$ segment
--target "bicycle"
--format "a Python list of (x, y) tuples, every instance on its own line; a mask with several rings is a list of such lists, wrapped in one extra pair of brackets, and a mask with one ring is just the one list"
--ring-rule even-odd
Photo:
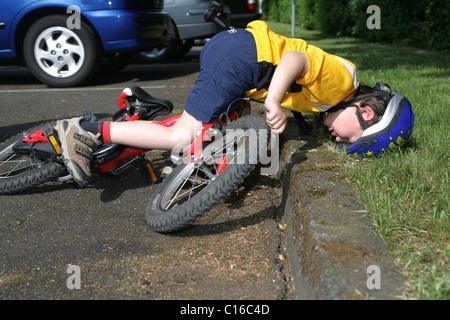
[[(196, 220), (226, 197), (239, 186), (255, 167), (262, 155), (267, 156), (267, 143), (270, 132), (264, 118), (256, 116), (241, 116), (242, 102), (251, 100), (243, 97), (232, 102), (226, 112), (210, 123), (203, 126), (202, 130), (182, 157), (174, 155), (180, 163), (161, 183), (158, 189), (150, 199), (145, 214), (148, 225), (157, 232), (171, 232), (184, 228)], [(66, 181), (72, 178), (66, 171), (59, 153), (58, 141), (52, 128), (53, 122), (29, 130), (0, 144), (0, 194), (8, 194), (27, 190), (47, 181)], [(119, 175), (136, 163), (140, 165), (146, 178), (152, 183), (160, 182), (151, 162), (145, 158), (146, 150), (112, 144), (103, 146), (94, 153), (92, 163), (100, 172)], [(137, 86), (127, 86), (119, 97), (120, 110), (113, 115), (113, 121), (153, 120), (157, 116), (170, 114), (174, 108), (170, 101), (152, 96)], [(204, 15), (205, 21), (212, 21), (224, 29), (235, 29), (219, 17), (216, 8), (209, 8)], [(300, 113), (293, 112), (301, 132), (309, 132), (310, 128)], [(155, 122), (161, 125), (173, 126), (181, 115), (176, 115), (164, 120)], [(92, 114), (85, 112), (86, 120), (91, 119)], [(19, 166), (26, 161), (27, 165)]]
[[(147, 222), (152, 229), (159, 232), (171, 232), (182, 228), (194, 221), (222, 200), (244, 180), (256, 165), (258, 159), (251, 161), (251, 155), (258, 154), (259, 142), (250, 141), (254, 130), (268, 133), (267, 125), (262, 117), (254, 116), (239, 117), (243, 106), (236, 101), (229, 105), (229, 111), (210, 123), (203, 126), (202, 130), (182, 157), (178, 159), (182, 162), (161, 182), (150, 160), (146, 159), (145, 153), (152, 151), (115, 144), (105, 144), (93, 153), (92, 166), (97, 168), (99, 172), (118, 176), (134, 165), (139, 165), (150, 183), (162, 183), (150, 200), (145, 215)], [(72, 179), (65, 168), (60, 154), (57, 134), (54, 129), (55, 121), (30, 129), (0, 144), (0, 194), (9, 194), (25, 191), (49, 181), (66, 181)], [(154, 97), (138, 86), (131, 85), (124, 89), (119, 98), (120, 109), (113, 115), (113, 121), (122, 121), (153, 120), (158, 116), (167, 116), (173, 111), (173, 105), (169, 100)], [(174, 125), (181, 115), (175, 115), (166, 119), (154, 122), (168, 127)], [(92, 120), (95, 116), (84, 110), (86, 120)]]

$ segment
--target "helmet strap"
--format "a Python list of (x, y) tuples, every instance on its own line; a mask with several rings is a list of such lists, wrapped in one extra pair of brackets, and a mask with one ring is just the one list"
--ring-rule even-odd
[(367, 95), (361, 96), (347, 100), (341, 102), (335, 106), (327, 110), (327, 112), (334, 112), (339, 110), (344, 109), (355, 104), (357, 102), (359, 102), (369, 98), (380, 96), (380, 93), (378, 92), (374, 93), (368, 94)]
[(363, 130), (366, 130), (368, 128), (367, 124), (364, 119), (361, 112), (360, 107), (358, 105), (354, 105), (356, 106), (356, 114), (359, 122)]
[(343, 101), (338, 104), (327, 110), (327, 112), (334, 112), (340, 110), (340, 109), (344, 109), (355, 104), (357, 102), (358, 102), (371, 98), (379, 96), (383, 99), (387, 106), (392, 96), (392, 93), (389, 85), (384, 83), (377, 82), (375, 86), (372, 87), (378, 92), (376, 92), (365, 95), (353, 98)]

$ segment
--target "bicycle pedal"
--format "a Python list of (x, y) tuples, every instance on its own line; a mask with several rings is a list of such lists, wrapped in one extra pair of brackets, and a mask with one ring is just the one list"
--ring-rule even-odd
[(173, 155), (165, 161), (165, 165), (161, 172), (160, 177), (161, 180), (163, 180), (168, 177), (176, 166), (175, 162), (177, 162), (181, 159), (174, 157)]
[(60, 146), (58, 140), (55, 136), (55, 133), (51, 125), (46, 125), (42, 130), (44, 135), (48, 140), (52, 146), (57, 155), (59, 156), (61, 155)]
[(151, 161), (147, 160), (143, 160), (140, 164), (140, 168), (142, 173), (142, 175), (145, 181), (150, 183), (153, 184), (157, 183), (160, 181), (156, 174), (152, 164)]

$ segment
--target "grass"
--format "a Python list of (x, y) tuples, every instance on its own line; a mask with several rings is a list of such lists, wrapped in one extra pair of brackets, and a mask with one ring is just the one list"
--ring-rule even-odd
[[(378, 158), (364, 158), (341, 155), (338, 159), (344, 163), (345, 174), (356, 192), (359, 199), (369, 211), (377, 232), (387, 245), (406, 279), (409, 286), (404, 298), (449, 300), (450, 296), (449, 260), (450, 254), (449, 229), (449, 153), (450, 139), (449, 128), (450, 112), (446, 109), (450, 104), (450, 54), (446, 52), (434, 52), (416, 48), (369, 42), (352, 38), (326, 38), (321, 36), (319, 32), (296, 28), (296, 35), (332, 54), (341, 56), (351, 61), (356, 65), (360, 81), (373, 86), (377, 81), (389, 83), (393, 91), (402, 93), (411, 101), (415, 115), (415, 122), (412, 138), (403, 149), (395, 151)], [(283, 35), (290, 36), (290, 24), (268, 22), (272, 30)], [(324, 138), (325, 143), (332, 145), (331, 138)]]

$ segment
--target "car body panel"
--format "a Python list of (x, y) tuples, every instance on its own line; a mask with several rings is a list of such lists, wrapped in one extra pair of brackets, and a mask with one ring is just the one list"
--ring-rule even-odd
[(219, 2), (208, 0), (164, 0), (164, 11), (169, 13), (177, 28), (178, 34), (180, 40), (191, 39), (200, 39), (210, 37), (220, 31), (222, 31), (212, 22), (205, 23), (203, 16), (204, 12), (209, 8), (214, 6), (220, 8), (221, 6)]
[(162, 42), (167, 32), (170, 17), (162, 11), (162, 0), (155, 0), (146, 2), (122, 0), (2, 0), (0, 4), (0, 58), (15, 58), (18, 54), (17, 49), (20, 48), (26, 27), (38, 19), (52, 13), (64, 13), (70, 19), (71, 15), (76, 14), (74, 10), (68, 10), (69, 6), (75, 6), (80, 9), (80, 15), (92, 25), (101, 40), (101, 44), (105, 52), (110, 52), (128, 50), (137, 50)]
[(230, 19), (231, 25), (237, 28), (245, 28), (248, 23), (252, 21), (257, 20), (261, 18), (261, 14), (258, 9), (255, 0), (224, 0), (224, 5), (228, 6), (231, 13)]

